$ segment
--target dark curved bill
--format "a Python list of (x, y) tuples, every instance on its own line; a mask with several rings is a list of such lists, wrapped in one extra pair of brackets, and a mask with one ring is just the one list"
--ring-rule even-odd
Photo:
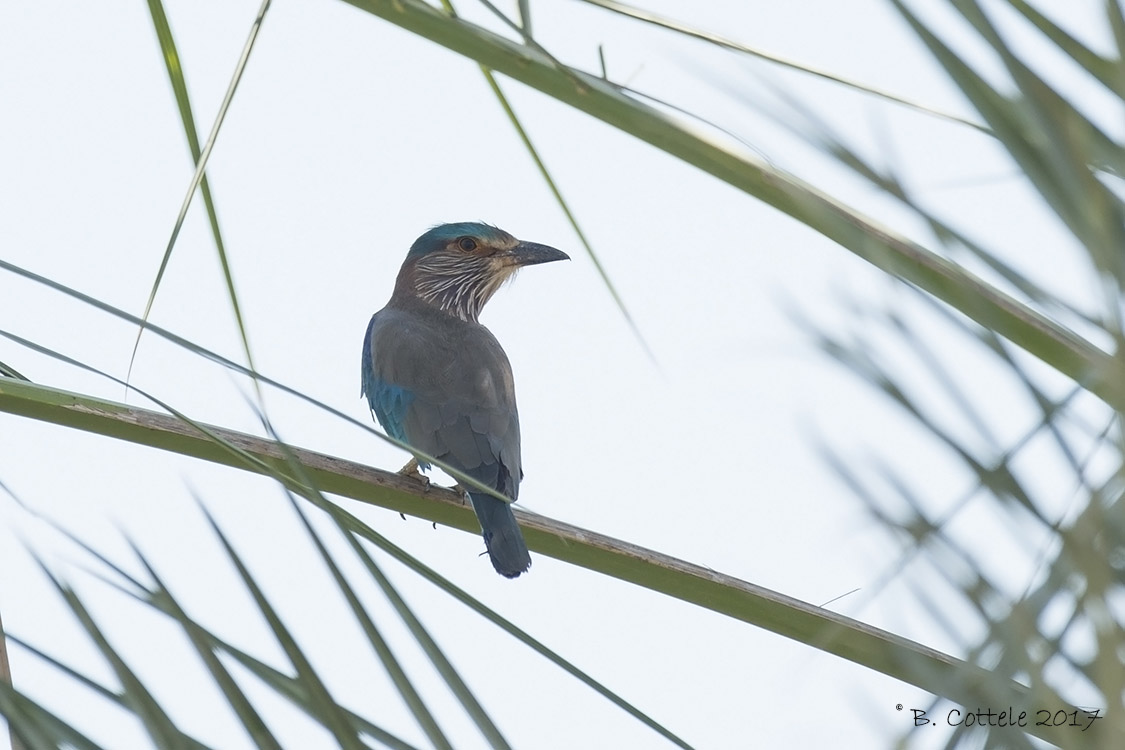
[(565, 253), (549, 246), (528, 242), (521, 242), (508, 253), (515, 264), (522, 266), (533, 265), (562, 260), (570, 260), (569, 256)]

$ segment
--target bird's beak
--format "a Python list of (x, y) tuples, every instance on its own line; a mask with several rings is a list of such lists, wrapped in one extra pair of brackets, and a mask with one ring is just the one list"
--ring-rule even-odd
[(508, 262), (516, 266), (526, 266), (571, 259), (566, 253), (548, 246), (529, 242), (521, 242), (510, 250), (505, 252)]

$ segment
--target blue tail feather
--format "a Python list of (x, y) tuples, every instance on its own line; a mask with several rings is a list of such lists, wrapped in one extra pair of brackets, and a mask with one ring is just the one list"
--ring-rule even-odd
[(507, 578), (515, 578), (530, 568), (531, 560), (526, 544), (509, 503), (488, 495), (470, 492), (469, 496), (481, 526), (489, 556), (496, 571)]

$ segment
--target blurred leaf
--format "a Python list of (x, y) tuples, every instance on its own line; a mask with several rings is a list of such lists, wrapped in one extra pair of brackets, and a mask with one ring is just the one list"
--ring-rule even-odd
[[(371, 557), (363, 548), (354, 535), (341, 526), (347, 540), (361, 560), (368, 572), (376, 582), (437, 670), (493, 748), (507, 748), (508, 744), (492, 720), (435, 641)], [(339, 523), (337, 516), (333, 513), (333, 518)]]
[(1118, 173), (1125, 173), (1125, 160), (1120, 147), (1033, 72), (1008, 47), (975, 3), (960, 0), (954, 4), (997, 52), (1020, 89), (1021, 96), (1011, 100), (994, 89), (899, 0), (891, 1), (989, 124), (1040, 194), (1088, 250), (1098, 269), (1125, 284), (1125, 263), (1119, 250), (1125, 243), (1124, 211), (1118, 198), (1092, 175), (1088, 166), (1095, 162), (1094, 144), (1103, 144), (1099, 151), (1116, 155)]
[(111, 667), (122, 685), (121, 702), (139, 718), (157, 747), (173, 750), (192, 750), (206, 746), (182, 732), (169, 717), (143, 683), (109, 642), (75, 591), (69, 586), (56, 579), (47, 567), (40, 562), (42, 570), (53, 583), (94, 644)]
[[(190, 618), (157, 579), (157, 587), (152, 590), (86, 543), (48, 519), (43, 519), (113, 572), (125, 583), (105, 577), (95, 571), (93, 575), (118, 591), (173, 618), (184, 627), (201, 657), (219, 683), (233, 709), (240, 717), (258, 747), (269, 748), (277, 746), (275, 741), (229, 673), (215, 657), (215, 649), (227, 653), (274, 691), (291, 701), (312, 719), (322, 724), (326, 722), (322, 704), (313, 698), (302, 679), (287, 676), (229, 644)], [(94, 692), (128, 710), (133, 709), (124, 696), (117, 694), (22, 640), (13, 638), (16, 643), (48, 662)], [(348, 718), (360, 731), (393, 750), (418, 750), (353, 712), (346, 711)], [(133, 544), (133, 550), (151, 575), (155, 572)]]
[(48, 748), (71, 747), (81, 750), (103, 750), (100, 746), (64, 721), (6, 683), (0, 681), (0, 716), (7, 717), (12, 735), (11, 745), (13, 750)]
[(1125, 79), (1118, 61), (1111, 61), (1102, 57), (1061, 28), (1033, 6), (1024, 0), (1008, 0), (1009, 4), (1037, 28), (1062, 51), (1119, 97), (1125, 98)]
[(281, 750), (281, 746), (260, 715), (217, 656), (207, 635), (187, 614), (171, 594), (147, 559), (136, 546), (131, 543), (134, 553), (156, 585), (150, 596), (154, 599), (160, 599), (163, 605), (161, 609), (166, 612), (181, 625), (200, 658), (219, 687), (231, 708), (238, 717), (257, 747), (266, 750)]
[(219, 539), (278, 642), (297, 672), (297, 680), (310, 698), (317, 718), (343, 748), (361, 750), (366, 747), (359, 737), (361, 730), (331, 696), (327, 688), (290, 633), (228, 540), (204, 506), (200, 504), (213, 530)]
[(854, 90), (929, 115), (988, 133), (988, 128), (979, 124), (855, 81), (844, 78), (833, 73), (756, 49), (716, 34), (698, 29), (655, 13), (613, 0), (581, 0), (587, 3), (615, 13), (729, 50), (754, 57), (780, 66), (826, 80)]
[[(389, 645), (349, 584), (292, 495), (288, 493), (289, 500), (357, 620), (400, 695), (434, 747), (452, 750), (452, 746), (398, 660)], [(291, 461), (295, 466), (299, 466), (296, 461)], [(508, 747), (505, 742), (501, 747)]]

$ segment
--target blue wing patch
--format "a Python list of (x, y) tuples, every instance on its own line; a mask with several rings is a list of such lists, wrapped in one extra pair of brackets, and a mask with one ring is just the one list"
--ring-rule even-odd
[(380, 380), (374, 380), (367, 393), (368, 398), (371, 408), (379, 422), (390, 436), (407, 443), (404, 427), (404, 422), (407, 409), (414, 397), (412, 392), (400, 386), (388, 384)]
[(390, 436), (407, 443), (404, 427), (404, 422), (407, 410), (415, 395), (411, 391), (401, 386), (388, 383), (378, 378), (375, 373), (372, 359), (371, 336), (374, 318), (368, 327), (364, 340), (361, 367), (361, 396), (366, 396), (371, 409), (378, 421)]

